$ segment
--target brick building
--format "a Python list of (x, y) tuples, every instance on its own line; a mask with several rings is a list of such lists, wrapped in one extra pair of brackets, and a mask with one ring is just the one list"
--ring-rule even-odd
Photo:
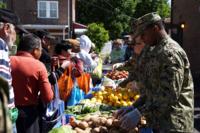
[(75, 0), (7, 0), (7, 7), (12, 10), (19, 16), (24, 27), (29, 30), (45, 29), (49, 31), (53, 35), (58, 36), (64, 38), (67, 36), (72, 26), (72, 22), (75, 22)]
[(198, 77), (199, 81), (200, 79), (200, 36), (200, 1), (198, 0), (172, 0), (172, 9), (171, 20), (173, 24), (175, 24), (179, 25), (184, 24), (182, 39), (182, 46), (185, 50), (188, 55), (191, 65), (191, 67), (194, 78)]
[(200, 60), (200, 34), (200, 1), (198, 0), (172, 0), (171, 6), (172, 6), (171, 18), (172, 24), (179, 25), (184, 24), (184, 26), (182, 36), (182, 46), (185, 50), (187, 54), (191, 64), (191, 68), (193, 76), (195, 90), (195, 96), (198, 97), (200, 96)]

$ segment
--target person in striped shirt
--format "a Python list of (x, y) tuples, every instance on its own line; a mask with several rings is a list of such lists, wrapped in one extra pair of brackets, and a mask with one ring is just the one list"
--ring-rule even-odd
[(11, 50), (16, 40), (16, 30), (22, 33), (26, 33), (29, 31), (27, 31), (22, 27), (17, 24), (19, 24), (19, 20), (18, 16), (11, 11), (6, 9), (0, 9), (0, 77), (4, 78), (9, 84), (9, 99), (8, 106), (9, 108), (13, 108), (14, 106), (14, 94), (12, 86), (12, 81), (10, 65), (9, 52), (9, 50)]
[(16, 34), (14, 25), (13, 25), (9, 23), (4, 23), (0, 22), (0, 76), (6, 80), (9, 84), (9, 89), (10, 87), (9, 94), (9, 100), (8, 104), (9, 108), (13, 108), (11, 107), (14, 106), (14, 95), (12, 85), (12, 81), (10, 65), (9, 52), (9, 48), (11, 48), (14, 43), (16, 39)]
[[(16, 24), (19, 24), (19, 19), (12, 11), (5, 9), (0, 9), (0, 78), (2, 78), (6, 80), (8, 82), (9, 86), (9, 92), (8, 103), (7, 107), (8, 107), (10, 113), (13, 111), (11, 110), (15, 110), (14, 97), (14, 93), (12, 85), (11, 69), (10, 64), (9, 51), (11, 51), (12, 47), (13, 47), (16, 40), (16, 31), (19, 31), (19, 33), (29, 33), (24, 28)], [(14, 123), (13, 126), (13, 133), (17, 132), (16, 131), (16, 128)], [(12, 122), (16, 120), (12, 119), (12, 121)], [(11, 115), (13, 114), (9, 114)], [(12, 116), (10, 117), (12, 118)], [(5, 122), (4, 124), (6, 124)]]

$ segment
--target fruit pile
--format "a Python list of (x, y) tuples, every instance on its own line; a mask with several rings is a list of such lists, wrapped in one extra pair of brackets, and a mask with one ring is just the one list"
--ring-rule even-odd
[(96, 92), (93, 94), (94, 96), (91, 100), (92, 103), (103, 103), (111, 106), (118, 107), (129, 106), (133, 104), (140, 96), (137, 92), (130, 90), (132, 89), (127, 89), (118, 87), (114, 90), (111, 88), (106, 88), (103, 90)]
[(124, 79), (122, 78), (127, 78), (129, 73), (127, 72), (129, 71), (123, 71), (125, 70), (121, 71), (116, 70), (112, 71), (106, 74), (107, 77), (113, 80)]

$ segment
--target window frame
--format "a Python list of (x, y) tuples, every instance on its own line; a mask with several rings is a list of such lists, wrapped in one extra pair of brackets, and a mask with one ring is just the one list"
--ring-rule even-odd
[[(44, 1), (40, 0), (42, 1), (37, 1), (37, 17), (39, 18), (54, 19), (58, 19), (59, 17), (59, 8), (58, 3), (59, 5), (58, 1)], [(44, 2), (46, 6), (46, 10), (45, 8), (46, 12), (46, 16), (44, 17), (43, 18), (40, 14), (40, 9), (41, 11), (40, 7), (40, 3), (41, 3)], [(56, 4), (56, 9), (57, 9), (56, 13), (56, 17), (52, 17), (50, 12), (51, 12), (50, 4), (52, 3)]]

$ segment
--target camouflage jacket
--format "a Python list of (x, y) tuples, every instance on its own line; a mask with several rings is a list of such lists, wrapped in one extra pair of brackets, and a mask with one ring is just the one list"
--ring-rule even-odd
[(0, 133), (11, 133), (12, 129), (12, 126), (11, 121), (9, 117), (7, 106), (8, 96), (8, 86), (7, 82), (0, 77)]
[(186, 54), (184, 50), (177, 43), (167, 36), (161, 41), (157, 45), (149, 47), (143, 55), (143, 56), (138, 63), (138, 68), (141, 70), (138, 70), (139, 75), (138, 79), (143, 92), (140, 100), (133, 105), (135, 107), (139, 109), (144, 116), (146, 116), (147, 120), (152, 128), (156, 128), (165, 133), (172, 131), (173, 132), (193, 132), (193, 121), (194, 99), (193, 82), (190, 70), (190, 65)]
[(119, 84), (121, 87), (125, 87), (127, 83), (131, 82), (131, 81), (135, 80), (135, 73), (137, 64), (138, 56), (134, 54), (130, 59), (126, 62), (125, 63), (122, 67), (117, 68), (117, 70), (125, 70), (129, 72), (129, 74), (128, 78)]

